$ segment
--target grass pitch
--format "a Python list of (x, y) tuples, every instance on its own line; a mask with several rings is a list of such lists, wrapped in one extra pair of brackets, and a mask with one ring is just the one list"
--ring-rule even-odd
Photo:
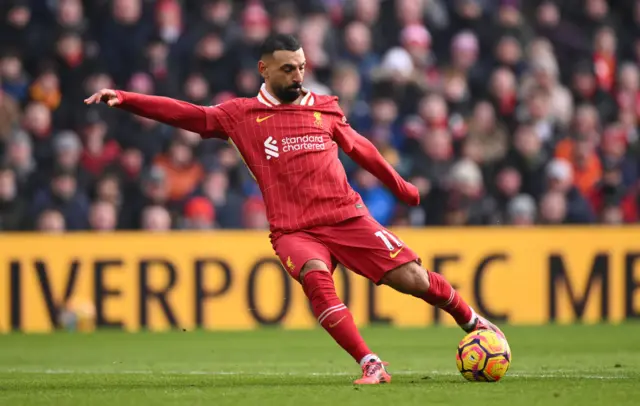
[(0, 336), (0, 405), (119, 405), (333, 405), (466, 405), (470, 404), (533, 405), (638, 405), (640, 401), (640, 323), (617, 326), (579, 326), (511, 327), (504, 328), (514, 354), (511, 368), (503, 381), (496, 383), (468, 383), (458, 373), (455, 366), (455, 348), (463, 333), (456, 328), (436, 328), (409, 330), (386, 328), (363, 329), (363, 334), (373, 348), (389, 363), (393, 380), (392, 384), (357, 388), (350, 382), (358, 376), (359, 368), (322, 330), (304, 331), (265, 330), (233, 333), (185, 332), (132, 334), (117, 332), (103, 332), (91, 334), (13, 335)]

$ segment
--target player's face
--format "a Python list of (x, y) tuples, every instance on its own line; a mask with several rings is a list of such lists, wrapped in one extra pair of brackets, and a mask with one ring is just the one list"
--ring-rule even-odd
[(294, 102), (300, 95), (303, 81), (306, 62), (303, 50), (301, 48), (296, 51), (288, 51), (282, 50), (274, 52), (272, 55), (262, 60), (260, 66), (260, 71), (265, 80), (273, 91), (275, 96), (283, 102), (288, 103)]

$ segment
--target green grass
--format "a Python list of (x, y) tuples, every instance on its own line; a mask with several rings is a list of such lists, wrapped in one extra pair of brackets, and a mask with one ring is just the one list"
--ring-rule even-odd
[(509, 327), (505, 328), (513, 353), (513, 362), (507, 377), (499, 383), (467, 383), (455, 369), (455, 347), (462, 334), (458, 329), (442, 328), (407, 330), (388, 328), (371, 328), (363, 330), (363, 334), (372, 347), (389, 362), (393, 380), (392, 384), (369, 387), (356, 387), (351, 383), (360, 370), (322, 330), (304, 331), (267, 330), (231, 333), (186, 332), (129, 334), (117, 332), (104, 332), (92, 334), (12, 335), (0, 336), (0, 405), (210, 405), (333, 405), (460, 405), (477, 404), (518, 405), (637, 405), (640, 397), (640, 323), (618, 326), (583, 326)]

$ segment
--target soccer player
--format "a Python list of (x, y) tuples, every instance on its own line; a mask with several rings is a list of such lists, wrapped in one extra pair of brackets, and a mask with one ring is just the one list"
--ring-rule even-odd
[(361, 365), (363, 375), (355, 384), (374, 384), (391, 382), (384, 362), (369, 348), (361, 336), (350, 312), (337, 296), (332, 274), (338, 263), (378, 284), (383, 284), (420, 299), (449, 313), (465, 332), (488, 328), (502, 334), (496, 326), (476, 314), (444, 278), (423, 268), (419, 257), (394, 234), (374, 220), (361, 198), (350, 186), (338, 155), (338, 146), (359, 165), (374, 175), (401, 200), (410, 205), (419, 205), (420, 197), (417, 188), (403, 179), (384, 159), (370, 142), (351, 128), (339, 106), (337, 97), (314, 94), (302, 86), (306, 62), (303, 50), (295, 36), (273, 35), (263, 43), (258, 69), (265, 81), (256, 97), (234, 99), (212, 107), (199, 106), (165, 97), (150, 96), (105, 88), (85, 100), (86, 104), (103, 103), (170, 125), (198, 133), (204, 138), (219, 138), (227, 141), (236, 148), (258, 184), (265, 200), (273, 249), (290, 275), (301, 284), (320, 325)]

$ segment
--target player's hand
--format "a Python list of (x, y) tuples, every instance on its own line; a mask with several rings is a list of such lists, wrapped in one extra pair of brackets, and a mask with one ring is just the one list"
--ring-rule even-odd
[(412, 178), (410, 182), (415, 186), (416, 186), (419, 192), (420, 196), (424, 196), (428, 195), (431, 190), (431, 183), (427, 178), (420, 176)]
[(115, 90), (111, 89), (102, 89), (88, 98), (83, 101), (88, 105), (93, 104), (98, 104), (102, 102), (106, 103), (109, 107), (114, 107), (122, 103), (120, 99), (119, 99)]
[(418, 206), (420, 203), (420, 192), (418, 188), (414, 185), (406, 181), (406, 189), (404, 195), (402, 199), (405, 203), (411, 206)]

